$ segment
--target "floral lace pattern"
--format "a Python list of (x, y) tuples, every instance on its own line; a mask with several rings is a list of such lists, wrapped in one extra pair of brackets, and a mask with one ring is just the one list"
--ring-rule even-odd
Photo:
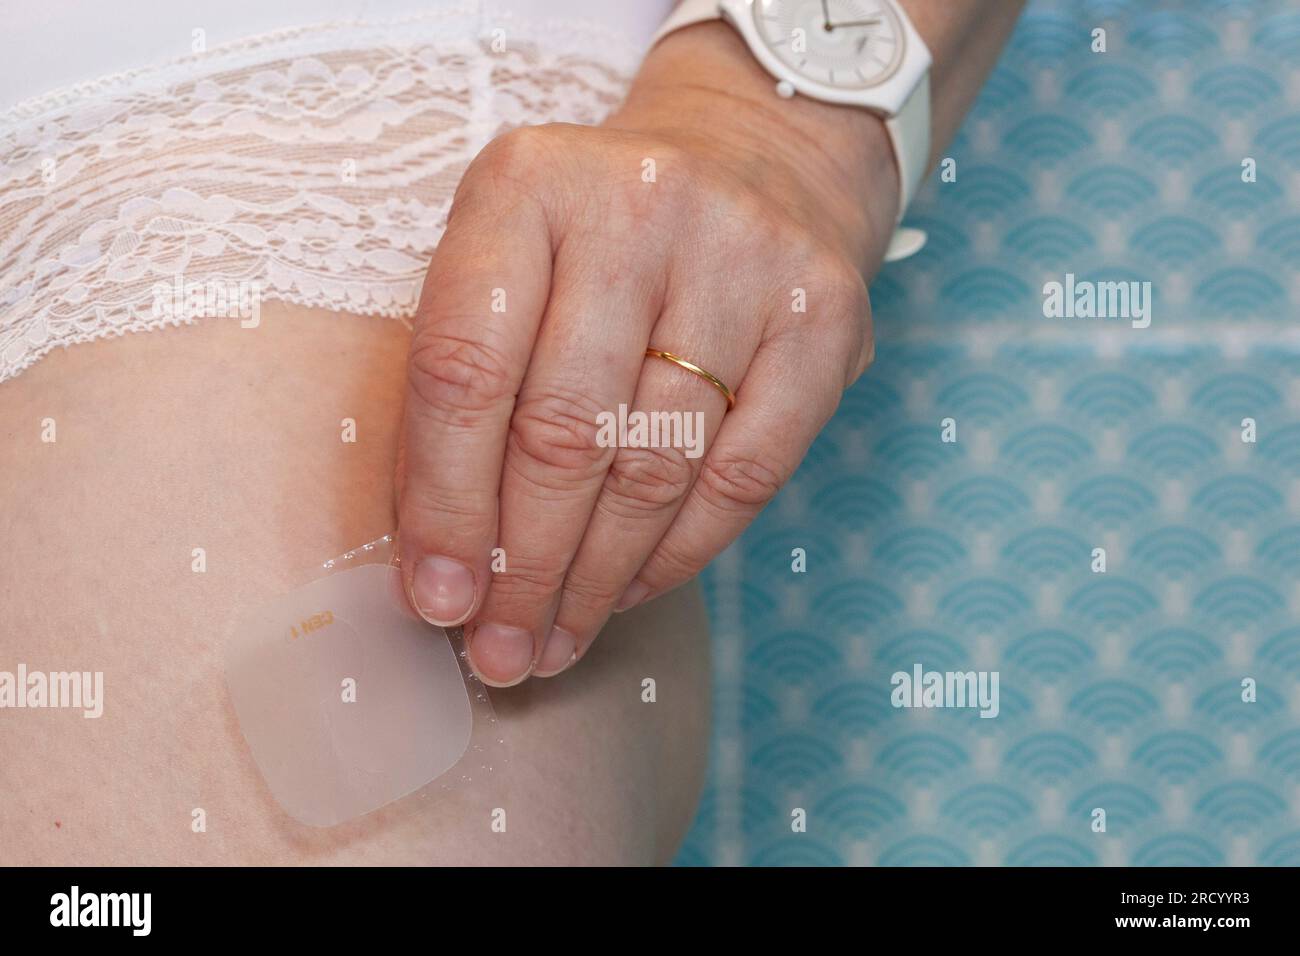
[(196, 320), (195, 313), (158, 310), (153, 290), (176, 281), (256, 285), (262, 297), (337, 311), (405, 318), (413, 314), (429, 258), (442, 233), (454, 189), (467, 164), (487, 140), (511, 126), (556, 121), (596, 123), (618, 102), (639, 54), (626, 40), (573, 23), (521, 24), (489, 30), (472, 14), (452, 11), (386, 24), (338, 24), (277, 33), (28, 101), (0, 114), (0, 381), (13, 377), (56, 347)]

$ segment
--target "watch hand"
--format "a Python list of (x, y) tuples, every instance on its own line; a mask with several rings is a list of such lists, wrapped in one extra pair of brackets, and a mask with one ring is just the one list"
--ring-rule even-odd
[(878, 24), (881, 22), (881, 18), (874, 18), (872, 19), (839, 23), (829, 24), (829, 28), (843, 27), (866, 26)]
[(824, 28), (827, 32), (833, 29), (830, 20), (828, 6), (828, 0), (821, 0), (824, 22)]

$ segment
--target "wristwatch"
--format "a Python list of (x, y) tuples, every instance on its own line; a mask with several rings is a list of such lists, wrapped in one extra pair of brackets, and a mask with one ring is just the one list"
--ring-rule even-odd
[[(928, 168), (930, 129), (929, 71), (932, 60), (928, 49), (897, 0), (683, 0), (655, 34), (652, 45), (676, 29), (721, 17), (741, 35), (760, 64), (777, 79), (776, 92), (786, 98), (798, 93), (822, 101), (865, 108), (883, 117), (898, 168), (901, 188), (899, 222)], [(919, 229), (897, 228), (884, 259), (893, 262), (919, 252), (927, 238)]]

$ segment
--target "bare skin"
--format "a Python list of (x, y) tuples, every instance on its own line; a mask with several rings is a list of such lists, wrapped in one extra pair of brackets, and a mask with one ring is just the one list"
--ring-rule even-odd
[[(296, 583), (296, 575), (326, 558), (392, 530), (395, 523), (392, 480), (408, 333), (393, 319), (338, 316), (268, 302), (258, 329), (240, 329), (236, 320), (209, 320), (188, 328), (98, 342), (55, 353), (0, 388), (0, 595), (0, 669), (104, 671), (105, 715), (95, 720), (67, 710), (0, 710), (0, 864), (328, 864), (659, 863), (671, 858), (690, 821), (704, 772), (708, 678), (707, 625), (696, 589), (615, 622), (589, 668), (492, 696), (509, 750), (508, 764), (479, 790), (417, 793), (350, 824), (323, 830), (298, 825), (279, 809), (263, 783), (237, 727), (222, 676), (222, 643), (235, 608), (273, 597)], [(340, 420), (357, 419), (358, 443), (340, 441)], [(495, 807), (507, 809), (507, 833), (492, 833), (490, 815)], [(657, 680), (658, 703), (641, 702), (641, 679)], [(56, 443), (39, 441), (44, 418), (56, 420)], [(194, 547), (206, 549), (207, 572), (190, 570)], [(206, 811), (207, 832), (191, 832), (193, 809)]]

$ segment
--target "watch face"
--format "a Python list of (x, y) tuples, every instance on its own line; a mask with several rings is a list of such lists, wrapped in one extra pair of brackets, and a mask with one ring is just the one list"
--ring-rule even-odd
[(753, 14), (759, 35), (781, 63), (800, 76), (826, 86), (848, 90), (872, 87), (886, 80), (896, 72), (903, 56), (904, 36), (901, 24), (892, 6), (884, 0), (752, 0)]

